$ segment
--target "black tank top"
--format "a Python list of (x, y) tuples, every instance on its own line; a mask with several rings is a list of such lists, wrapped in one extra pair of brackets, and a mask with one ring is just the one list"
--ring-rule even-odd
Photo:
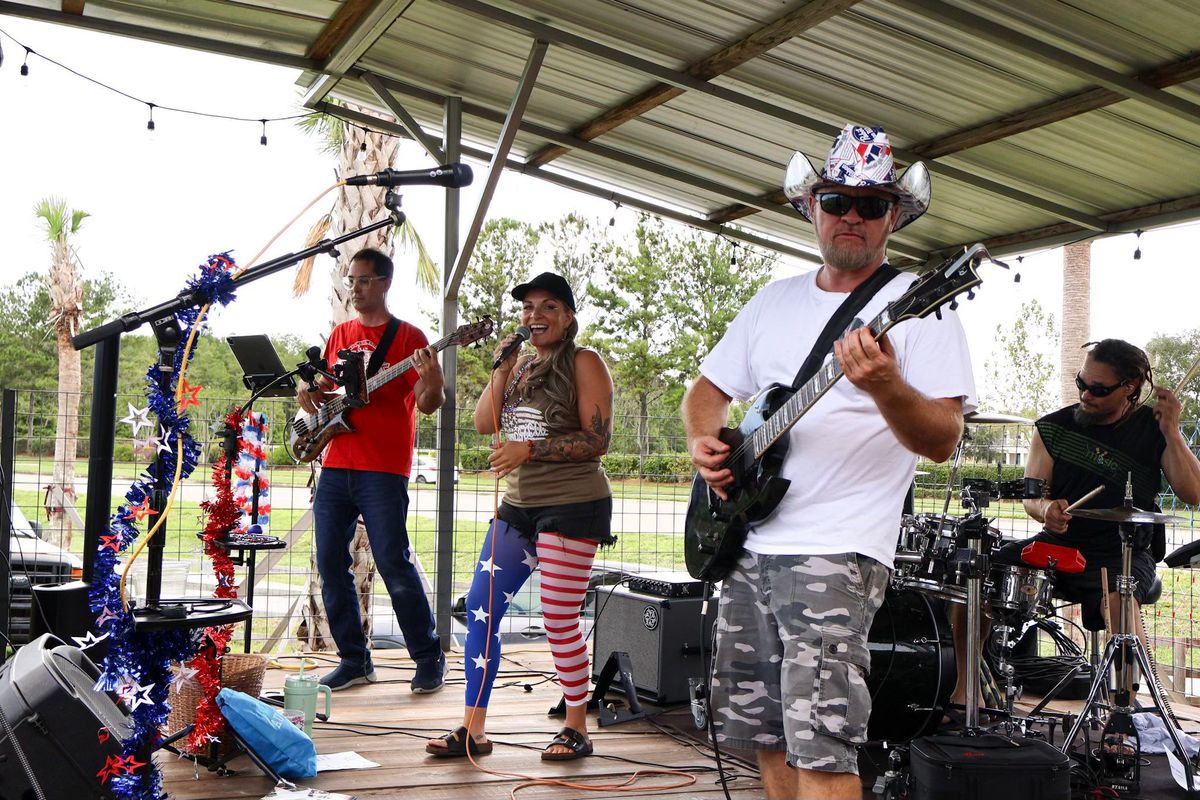
[[(1161, 461), (1167, 444), (1150, 407), (1142, 406), (1122, 421), (1111, 425), (1082, 426), (1073, 419), (1076, 406), (1069, 406), (1039, 419), (1036, 426), (1048, 452), (1054, 460), (1050, 492), (1052, 498), (1073, 502), (1103, 482), (1105, 490), (1086, 504), (1087, 508), (1101, 509), (1123, 505), (1127, 476), (1132, 472), (1133, 504), (1144, 510), (1159, 510), (1156, 501), (1162, 487)], [(1073, 517), (1068, 526), (1067, 537), (1072, 540), (1071, 546), (1099, 555), (1120, 553), (1120, 542), (1116, 525), (1110, 522)], [(1140, 546), (1149, 545), (1144, 538)]]

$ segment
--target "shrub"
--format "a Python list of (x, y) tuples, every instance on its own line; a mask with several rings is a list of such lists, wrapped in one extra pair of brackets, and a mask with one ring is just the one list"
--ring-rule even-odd
[(601, 457), (602, 464), (608, 476), (617, 478), (634, 477), (638, 476), (638, 455), (625, 453), (607, 453)]
[(269, 455), (269, 462), (270, 466), (283, 467), (288, 466), (292, 466), (296, 463), (291, 456), (286, 445), (279, 445), (271, 447)]
[(690, 479), (693, 472), (693, 467), (690, 457), (685, 453), (658, 453), (647, 455), (643, 462), (643, 473), (645, 478), (652, 481), (669, 483), (684, 482)]
[(488, 459), (491, 452), (489, 448), (475, 447), (477, 448), (465, 448), (461, 450), (459, 455), (460, 467), (463, 471), (481, 471), (489, 469), (490, 465)]
[(134, 462), (133, 444), (125, 442), (115, 443), (113, 450), (113, 457), (115, 462), (126, 463)]

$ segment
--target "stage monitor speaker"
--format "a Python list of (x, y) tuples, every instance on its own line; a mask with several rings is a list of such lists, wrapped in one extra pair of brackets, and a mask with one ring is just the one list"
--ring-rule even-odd
[[(701, 621), (702, 597), (668, 598), (634, 592), (623, 586), (597, 588), (596, 608), (600, 610), (593, 632), (593, 678), (597, 677), (613, 651), (623, 651), (629, 654), (632, 662), (634, 682), (640, 696), (660, 706), (688, 702), (688, 679), (693, 678), (704, 684), (708, 660), (711, 656), (711, 635), (717, 607), (717, 597), (711, 598), (705, 620)], [(702, 636), (705, 661), (700, 660)]]
[[(33, 586), (30, 627), (30, 640), (34, 639), (47, 632), (67, 643), (86, 637), (88, 633), (96, 630), (95, 614), (90, 611), (88, 597), (90, 584), (78, 580), (60, 584), (37, 584)], [(94, 663), (100, 663), (108, 652), (108, 639), (104, 638), (89, 645), (84, 651), (87, 657)]]
[(104, 693), (93, 689), (100, 672), (81, 650), (46, 634), (20, 648), (12, 659), (0, 671), (0, 710), (4, 711), (0, 727), (0, 800), (33, 800), (37, 795), (27, 774), (26, 765), (46, 798), (108, 799), (115, 797), (97, 776), (109, 755), (120, 755), (120, 740), (131, 735), (129, 716)]

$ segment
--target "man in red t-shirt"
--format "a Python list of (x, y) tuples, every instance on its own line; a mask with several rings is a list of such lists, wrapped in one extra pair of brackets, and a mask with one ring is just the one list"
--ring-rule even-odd
[[(424, 334), (414, 326), (397, 320), (398, 326), (379, 371), (411, 357), (414, 367), (370, 393), (368, 405), (353, 410), (348, 420), (354, 431), (334, 437), (327, 447), (313, 505), (318, 570), (323, 584), (323, 602), (341, 663), (320, 682), (337, 690), (376, 679), (360, 615), (349, 550), (360, 515), (365, 525), (378, 572), (382, 576), (409, 653), (417, 667), (410, 687), (414, 693), (435, 692), (442, 687), (445, 662), (435, 630), (432, 612), (416, 569), (409, 557), (410, 543), (406, 528), (408, 477), (411, 469), (415, 436), (415, 408), (431, 415), (445, 403), (444, 376)], [(334, 327), (324, 351), (329, 364), (337, 362), (339, 350), (361, 351), (368, 364), (393, 319), (385, 303), (394, 270), (392, 260), (378, 250), (364, 249), (354, 255), (345, 281), (358, 317)], [(327, 381), (314, 393), (302, 385), (297, 394), (301, 407), (312, 414), (331, 396), (326, 390), (333, 388)]]

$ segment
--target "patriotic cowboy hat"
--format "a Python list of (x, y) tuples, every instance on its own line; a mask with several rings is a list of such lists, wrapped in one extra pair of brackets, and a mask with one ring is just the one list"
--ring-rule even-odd
[(914, 162), (901, 176), (897, 175), (890, 144), (883, 128), (856, 125), (848, 123), (836, 137), (820, 173), (815, 170), (808, 158), (798, 151), (793, 156), (786, 170), (784, 192), (794, 208), (808, 221), (812, 222), (812, 211), (809, 204), (813, 191), (832, 186), (875, 187), (896, 195), (900, 211), (892, 230), (898, 230), (919, 218), (929, 207), (931, 192), (928, 169), (922, 161)]

